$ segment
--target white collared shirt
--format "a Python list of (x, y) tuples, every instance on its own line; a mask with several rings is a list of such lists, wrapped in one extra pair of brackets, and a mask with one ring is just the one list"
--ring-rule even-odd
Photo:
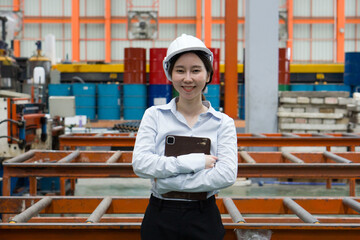
[[(166, 105), (154, 106), (147, 109), (144, 114), (137, 135), (133, 155), (132, 163), (134, 172), (140, 177), (151, 179), (152, 183), (151, 193), (156, 197), (162, 198), (160, 195), (171, 191), (194, 192), (208, 192), (208, 197), (214, 195), (220, 189), (230, 186), (235, 182), (237, 175), (238, 162), (237, 153), (237, 138), (234, 120), (225, 114), (217, 111), (212, 107), (208, 101), (203, 101), (204, 106), (208, 107), (208, 111), (201, 114), (193, 127), (189, 127), (183, 115), (176, 110), (176, 98)], [(165, 140), (167, 135), (174, 135), (198, 137), (206, 137), (211, 139), (211, 147), (210, 154), (218, 157), (215, 167), (210, 169), (205, 169), (205, 155), (201, 153), (183, 155), (176, 157), (168, 157), (164, 156), (165, 146)]]

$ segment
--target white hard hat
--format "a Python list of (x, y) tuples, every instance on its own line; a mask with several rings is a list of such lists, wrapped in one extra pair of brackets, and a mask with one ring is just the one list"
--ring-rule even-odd
[(206, 53), (212, 65), (213, 63), (213, 54), (205, 45), (201, 40), (193, 36), (185, 34), (180, 35), (182, 36), (176, 38), (169, 46), (167, 50), (167, 54), (163, 61), (163, 67), (166, 75), (168, 79), (168, 80), (172, 81), (171, 76), (168, 71), (170, 67), (170, 62), (171, 58), (180, 53), (184, 52), (197, 50), (198, 51), (202, 51)]

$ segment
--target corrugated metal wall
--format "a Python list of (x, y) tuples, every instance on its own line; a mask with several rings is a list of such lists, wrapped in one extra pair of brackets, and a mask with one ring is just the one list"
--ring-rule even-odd
[[(336, 27), (332, 24), (303, 24), (294, 24), (293, 33), (293, 62), (336, 62)], [(111, 59), (114, 63), (124, 60), (124, 47), (143, 47), (148, 49), (154, 47), (167, 47), (171, 40), (182, 33), (196, 35), (196, 27), (192, 24), (159, 24), (158, 39), (154, 41), (150, 40), (139, 41), (127, 39), (127, 25), (120, 24), (111, 24)], [(40, 24), (26, 23), (19, 37), (22, 57), (30, 57), (36, 50), (35, 41), (44, 39), (47, 34), (53, 34), (56, 39), (56, 52), (58, 59), (72, 58), (71, 29), (71, 23), (44, 23)], [(128, 10), (157, 10), (159, 17), (187, 17), (194, 18), (196, 14), (196, 0), (134, 0), (130, 1), (122, 0), (111, 0), (111, 18), (126, 18)], [(95, 23), (81, 24), (80, 25), (80, 61), (104, 61), (105, 57), (104, 25)], [(71, 17), (72, 0), (55, 0), (51, 1), (37, 0), (22, 0), (22, 8), (24, 16), (29, 17), (47, 16), (52, 17)], [(293, 0), (293, 12), (294, 18), (329, 18), (336, 19), (336, 0)], [(94, 17), (104, 17), (105, 7), (105, 0), (80, 0), (80, 16), (89, 18)], [(345, 31), (345, 51), (358, 51), (360, 47), (360, 24), (346, 24)], [(224, 25), (218, 24), (212, 24), (212, 47), (221, 49), (221, 61), (224, 62)], [(347, 17), (360, 17), (360, 0), (345, 0), (345, 13)], [(223, 18), (225, 14), (225, 0), (212, 0), (212, 17), (217, 18)], [(244, 32), (244, 24), (238, 24), (238, 61), (243, 62)], [(245, 16), (245, 0), (238, 0), (238, 14), (240, 19)], [(0, 10), (11, 10), (12, 0), (0, 0)], [(279, 0), (279, 9), (286, 9), (287, 0)], [(280, 39), (279, 47), (286, 46), (287, 39)]]

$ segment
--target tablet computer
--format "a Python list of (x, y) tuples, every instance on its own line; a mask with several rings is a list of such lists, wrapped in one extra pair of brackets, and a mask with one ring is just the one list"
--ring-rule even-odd
[(203, 137), (192, 137), (186, 136), (168, 135), (167, 137), (166, 135), (165, 146), (165, 156), (174, 156), (176, 157), (182, 155), (193, 153), (203, 153), (209, 155), (210, 153), (211, 141), (209, 138)]

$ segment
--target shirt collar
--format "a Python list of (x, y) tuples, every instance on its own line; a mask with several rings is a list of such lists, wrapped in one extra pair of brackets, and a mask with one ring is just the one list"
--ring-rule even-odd
[[(176, 103), (178, 99), (178, 97), (174, 97), (169, 103), (165, 105), (161, 105), (157, 106), (160, 110), (171, 110), (171, 112), (175, 115), (177, 111), (176, 108)], [(202, 104), (208, 108), (208, 111), (205, 113), (209, 113), (211, 114), (215, 117), (219, 119), (221, 119), (221, 113), (217, 111), (212, 107), (210, 102), (208, 101), (203, 101)]]

